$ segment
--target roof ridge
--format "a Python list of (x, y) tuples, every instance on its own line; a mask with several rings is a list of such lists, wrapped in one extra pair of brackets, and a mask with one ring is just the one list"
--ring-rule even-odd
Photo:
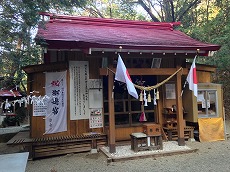
[(76, 16), (59, 15), (55, 14), (47, 13), (40, 13), (40, 15), (50, 16), (50, 22), (63, 22), (76, 24), (78, 23), (88, 25), (101, 25), (106, 26), (133, 27), (139, 27), (148, 29), (149, 28), (162, 29), (171, 30), (175, 29), (173, 27), (182, 24), (179, 22), (150, 22), (146, 21), (128, 20), (117, 19), (107, 18), (96, 18), (92, 17)]

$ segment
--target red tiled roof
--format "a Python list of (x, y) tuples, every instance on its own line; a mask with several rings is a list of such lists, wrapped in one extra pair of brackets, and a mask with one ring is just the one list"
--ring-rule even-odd
[(198, 41), (186, 35), (182, 32), (174, 29), (173, 27), (179, 25), (179, 22), (172, 23), (152, 22), (135, 21), (123, 20), (109, 19), (99, 18), (81, 17), (65, 16), (54, 16), (50, 15), (50, 20), (46, 25), (46, 29), (39, 28), (36, 38), (43, 38), (49, 44), (49, 48), (67, 48), (71, 49), (84, 48), (118, 48), (120, 45), (124, 48), (135, 49), (158, 50), (195, 50), (199, 49), (205, 51), (215, 51), (221, 47), (218, 45), (209, 44)]
[(4, 96), (8, 97), (12, 97), (23, 96), (16, 90), (0, 90), (0, 96), (2, 97), (6, 97)]

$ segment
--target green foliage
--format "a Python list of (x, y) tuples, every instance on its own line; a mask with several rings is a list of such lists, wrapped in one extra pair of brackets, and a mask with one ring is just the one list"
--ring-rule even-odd
[(4, 80), (0, 84), (1, 88), (4, 87), (9, 87), (17, 85), (22, 85), (22, 88), (25, 88), (23, 83), (26, 79), (25, 74), (22, 70), (22, 67), (28, 65), (41, 63), (42, 59), (41, 54), (41, 48), (35, 44), (34, 39), (36, 32), (37, 25), (40, 20), (39, 12), (49, 12), (49, 11), (66, 13), (70, 14), (74, 9), (74, 7), (79, 6), (85, 5), (87, 1), (81, 0), (64, 0), (60, 1), (56, 0), (35, 1), (27, 0), (2, 0), (0, 7), (0, 70), (0, 75), (4, 77)]
[(137, 13), (135, 9), (134, 10), (134, 5), (132, 4), (123, 3), (125, 2), (120, 0), (118, 1), (116, 1), (118, 2), (113, 4), (114, 7), (108, 8), (106, 10), (106, 15), (111, 14), (110, 18), (117, 18), (131, 20), (135, 20), (137, 16)]
[(148, 15), (152, 21), (159, 22), (159, 21), (164, 22), (168, 22), (181, 21), (186, 14), (193, 9), (195, 9), (198, 3), (199, 5), (200, 1), (201, 0), (127, 0), (124, 2), (132, 4), (134, 3), (142, 7), (143, 9)]
[(80, 15), (97, 17), (104, 18), (109, 18), (124, 19), (131, 20), (140, 19), (138, 18), (143, 19), (142, 15), (136, 11), (136, 4), (132, 3), (128, 3), (127, 1), (119, 0), (91, 0), (87, 2), (86, 6), (81, 8), (81, 9), (78, 8), (75, 12), (75, 13)]

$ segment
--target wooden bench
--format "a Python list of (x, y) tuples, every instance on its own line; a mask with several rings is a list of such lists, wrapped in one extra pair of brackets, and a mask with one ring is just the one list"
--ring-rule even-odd
[(37, 138), (29, 138), (29, 132), (19, 132), (17, 135), (7, 142), (7, 144), (13, 146), (18, 145), (22, 145), (24, 150), (30, 152), (29, 157), (30, 159), (34, 159), (38, 158), (64, 154), (81, 152), (90, 151), (92, 150), (90, 149), (96, 149), (100, 146), (105, 145), (107, 145), (107, 135), (103, 134), (95, 134), (83, 135), (61, 136), (57, 137)]
[[(178, 134), (177, 127), (170, 128), (166, 127), (163, 128), (167, 135), (168, 136), (168, 140), (170, 141), (177, 140), (178, 138)], [(194, 127), (190, 126), (186, 126), (185, 128), (184, 126), (184, 138), (187, 139), (194, 139)]]

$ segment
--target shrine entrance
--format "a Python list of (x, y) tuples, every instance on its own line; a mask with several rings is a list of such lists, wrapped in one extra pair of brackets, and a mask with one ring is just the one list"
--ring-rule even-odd
[[(154, 112), (156, 104), (156, 99), (154, 99), (154, 95), (156, 95), (157, 90), (154, 90), (146, 92), (142, 91), (138, 89), (137, 90), (139, 97), (143, 97), (142, 98), (136, 99), (128, 94), (126, 87), (126, 84), (116, 81), (114, 83), (114, 90), (113, 88), (114, 96), (114, 103), (115, 123), (116, 127), (126, 127), (139, 126), (147, 122), (156, 122), (155, 112)], [(103, 89), (104, 111), (104, 122), (105, 126), (109, 126), (109, 122), (108, 99), (108, 77), (104, 76), (103, 79)], [(156, 81), (157, 76), (138, 76), (134, 75), (136, 76), (131, 76), (132, 81), (137, 84), (140, 85), (155, 85), (157, 80)], [(145, 103), (145, 99), (147, 100)]]

